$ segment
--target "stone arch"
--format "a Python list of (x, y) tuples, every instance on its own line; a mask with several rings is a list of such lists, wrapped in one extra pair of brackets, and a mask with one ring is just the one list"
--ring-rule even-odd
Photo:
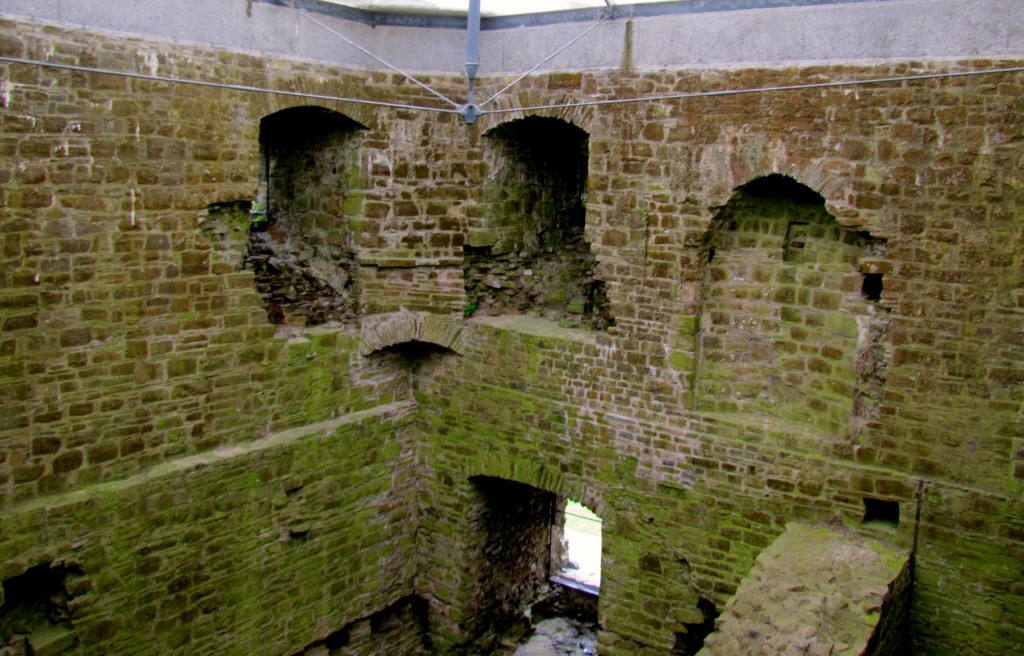
[(883, 223), (882, 217), (871, 211), (860, 209), (851, 201), (850, 189), (852, 180), (829, 169), (829, 160), (821, 158), (808, 161), (793, 161), (782, 144), (753, 137), (761, 135), (748, 135), (741, 146), (723, 153), (725, 160), (714, 163), (705, 163), (705, 168), (716, 173), (727, 173), (724, 177), (705, 181), (706, 206), (713, 213), (726, 204), (733, 196), (736, 190), (759, 179), (775, 175), (791, 178), (812, 189), (822, 197), (826, 210), (839, 224), (849, 228), (857, 228), (870, 225), (880, 227)]
[(314, 80), (301, 76), (289, 78), (290, 91), (309, 94), (317, 99), (286, 94), (252, 94), (249, 104), (255, 116), (264, 117), (295, 108), (309, 106), (311, 100), (325, 109), (348, 117), (365, 127), (373, 127), (378, 123), (382, 108), (365, 103), (329, 100), (325, 97), (353, 97), (353, 88), (360, 88), (366, 84), (362, 77), (344, 74)]
[(463, 327), (461, 321), (451, 317), (422, 313), (403, 311), (375, 316), (372, 321), (364, 321), (360, 334), (360, 352), (364, 357), (379, 350), (400, 344), (412, 342), (421, 342), (443, 347), (461, 355), (464, 351), (463, 340)]
[(257, 286), (272, 323), (304, 326), (355, 319), (358, 303), (358, 267), (349, 222), (353, 201), (359, 198), (359, 157), (361, 124), (344, 115), (324, 107), (303, 105), (290, 107), (264, 117), (260, 124), (260, 173), (258, 197), (252, 204), (247, 265), (254, 272)]
[(464, 273), (467, 305), (475, 311), (490, 314), (533, 312), (551, 319), (566, 320), (600, 329), (613, 323), (603, 281), (595, 277), (596, 260), (585, 234), (589, 165), (589, 133), (574, 124), (554, 116), (532, 115), (502, 123), (485, 132), (485, 151), (490, 173), (484, 189), (484, 214), (470, 230), (464, 250)]
[(737, 188), (712, 221), (703, 244), (697, 393), (699, 406), (707, 410), (758, 413), (814, 426), (824, 433), (843, 433), (848, 427), (859, 385), (856, 361), (866, 345), (874, 301), (865, 294), (865, 262), (876, 261), (886, 242), (841, 225), (827, 209), (823, 196), (788, 176), (774, 174), (758, 178)]
[(585, 481), (567, 478), (557, 467), (549, 464), (532, 462), (527, 463), (488, 451), (471, 458), (466, 458), (460, 464), (459, 479), (467, 480), (477, 477), (485, 477), (501, 479), (523, 484), (578, 501), (606, 520), (609, 510), (606, 506), (603, 494)]
[[(574, 106), (573, 103), (578, 102), (580, 98), (566, 93), (556, 94), (544, 97), (543, 103), (538, 103), (537, 95), (527, 92), (516, 93), (513, 91), (504, 93), (493, 101), (493, 106), (484, 108), (498, 113), (484, 115), (477, 121), (483, 134), (501, 125), (533, 116), (557, 119), (580, 128), (590, 134), (597, 115), (595, 106)], [(527, 111), (519, 108), (538, 104), (543, 104), (546, 108)]]

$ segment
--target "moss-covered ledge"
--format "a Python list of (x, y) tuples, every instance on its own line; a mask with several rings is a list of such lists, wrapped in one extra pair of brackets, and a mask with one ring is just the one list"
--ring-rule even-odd
[[(415, 463), (408, 453), (414, 403), (395, 403), (272, 434), (254, 441), (160, 463), (124, 479), (101, 482), (78, 490), (34, 499), (0, 509), (0, 579), (7, 580), (39, 566), (68, 575), (70, 641), (88, 647), (88, 653), (168, 654), (173, 653), (295, 653), (340, 627), (376, 612), (384, 602), (412, 594), (414, 531), (406, 513), (415, 496)], [(242, 617), (262, 628), (240, 637), (237, 626)]]
[(466, 322), (468, 326), (486, 326), (495, 329), (526, 334), (536, 337), (550, 338), (587, 344), (597, 344), (596, 333), (585, 329), (564, 327), (556, 321), (527, 315), (506, 315), (474, 317)]
[(716, 622), (716, 632), (707, 637), (701, 656), (729, 655), (762, 651), (785, 653), (880, 655), (902, 653), (911, 593), (910, 556), (908, 551), (837, 528), (791, 523), (777, 540), (757, 558), (755, 565)]

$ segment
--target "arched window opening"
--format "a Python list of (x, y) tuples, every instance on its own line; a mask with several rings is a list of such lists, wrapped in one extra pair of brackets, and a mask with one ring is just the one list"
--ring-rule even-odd
[[(464, 561), (473, 578), (467, 587), (475, 591), (463, 625), (470, 643), (491, 644), (495, 638), (510, 645), (519, 642), (525, 645), (544, 637), (547, 630), (557, 627), (562, 638), (570, 635), (574, 646), (584, 644), (596, 651), (597, 590), (600, 568), (600, 520), (582, 506), (554, 493), (522, 483), (480, 475), (471, 479), (473, 494), (471, 510), (467, 517)], [(579, 578), (584, 569), (594, 585), (591, 590), (569, 576)]]
[(251, 208), (251, 224), (247, 264), (255, 273), (257, 287), (272, 323), (302, 326), (349, 320), (355, 318), (357, 293), (356, 266), (347, 213), (352, 211), (352, 200), (357, 199), (359, 124), (339, 113), (316, 107), (299, 107), (281, 111), (263, 119), (260, 128), (260, 176), (258, 198)]
[(487, 192), (487, 213), (483, 225), (472, 231), (464, 250), (467, 305), (477, 312), (489, 314), (519, 313), (532, 314), (602, 330), (613, 323), (603, 281), (594, 278), (595, 259), (584, 236), (589, 149), (587, 132), (560, 119), (531, 116), (499, 126), (487, 133), (492, 176)]
[(789, 177), (771, 174), (738, 188), (728, 203), (718, 212), (704, 246), (707, 253), (701, 299), (701, 340), (697, 390), (700, 405), (707, 410), (766, 414), (790, 421), (813, 424), (825, 432), (842, 433), (850, 419), (857, 388), (863, 384), (854, 368), (858, 353), (871, 346), (864, 343), (864, 317), (872, 317), (872, 305), (881, 295), (881, 276), (865, 276), (860, 263), (866, 258), (876, 258), (884, 252), (885, 241), (842, 226), (829, 214), (822, 196)]

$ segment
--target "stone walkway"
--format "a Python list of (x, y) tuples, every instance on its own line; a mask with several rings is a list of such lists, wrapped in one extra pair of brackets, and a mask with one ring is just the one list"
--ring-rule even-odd
[(899, 621), (884, 625), (895, 634), (889, 637), (877, 631), (885, 607), (892, 607), (897, 614), (909, 601), (909, 577), (906, 570), (909, 554), (906, 550), (861, 535), (841, 527), (816, 526), (812, 527), (791, 523), (777, 540), (758, 556), (753, 567), (716, 622), (716, 631), (708, 636), (698, 656), (732, 656), (763, 653), (784, 656), (856, 656), (866, 653), (903, 653), (897, 650), (877, 651), (867, 649), (870, 644), (899, 645)]

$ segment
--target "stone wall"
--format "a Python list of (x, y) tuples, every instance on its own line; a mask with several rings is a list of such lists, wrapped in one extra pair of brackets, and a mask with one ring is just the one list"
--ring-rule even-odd
[[(887, 539), (909, 545), (919, 480), (924, 480), (911, 633), (920, 653), (1013, 653), (1022, 649), (1024, 509), (1022, 225), (1021, 76), (1002, 74), (538, 111), (532, 114), (573, 124), (587, 135), (585, 239), (609, 301), (607, 331), (572, 330), (523, 314), (467, 319), (463, 246), (496, 223), (488, 187), (498, 160), (486, 132), (526, 115), (515, 108), (531, 104), (985, 69), (1010, 63), (978, 60), (773, 69), (547, 74), (522, 81), (471, 127), (453, 114), (206, 87), (3, 63), (0, 118), (0, 581), (42, 565), (82, 572), (68, 609), (78, 653), (211, 653), (280, 654), (343, 648), (341, 633), (400, 643), (381, 619), (414, 595), (426, 602), (427, 643), (461, 645), (477, 616), (466, 564), (482, 566), (466, 530), (472, 477), (500, 478), (585, 503), (604, 518), (601, 654), (659, 654), (688, 644), (790, 520), (861, 522), (867, 498), (899, 505), (900, 526)], [(322, 187), (345, 191), (316, 210), (331, 218), (308, 235), (346, 241), (344, 268), (353, 281), (342, 322), (275, 326), (247, 263), (252, 202), (261, 200), (261, 121), (291, 107), (322, 106), (364, 127)], [(432, 97), (393, 75), (7, 21), (0, 43), (4, 55), (427, 106)], [(766, 220), (773, 202), (750, 193), (750, 183), (782, 175), (821, 197), (812, 218)], [(380, 336), (389, 321), (417, 326), (408, 339), (435, 344), (403, 346)], [(808, 223), (802, 262), (785, 261), (796, 240), (788, 225)], [(435, 76), (429, 82), (460, 98), (462, 81)], [(766, 323), (724, 330), (737, 312)], [(462, 328), (427, 330), (427, 318)]]
[[(350, 622), (383, 608), (411, 593), (415, 516), (413, 464), (409, 461), (409, 405), (392, 405), (270, 435), (250, 443), (172, 461), (125, 478), (6, 507), (0, 516), (2, 567), (0, 575), (5, 582), (40, 564), (75, 570), (65, 623), (73, 629), (74, 653), (295, 653), (305, 645), (325, 638)], [(49, 625), (28, 626), (32, 634)]]

